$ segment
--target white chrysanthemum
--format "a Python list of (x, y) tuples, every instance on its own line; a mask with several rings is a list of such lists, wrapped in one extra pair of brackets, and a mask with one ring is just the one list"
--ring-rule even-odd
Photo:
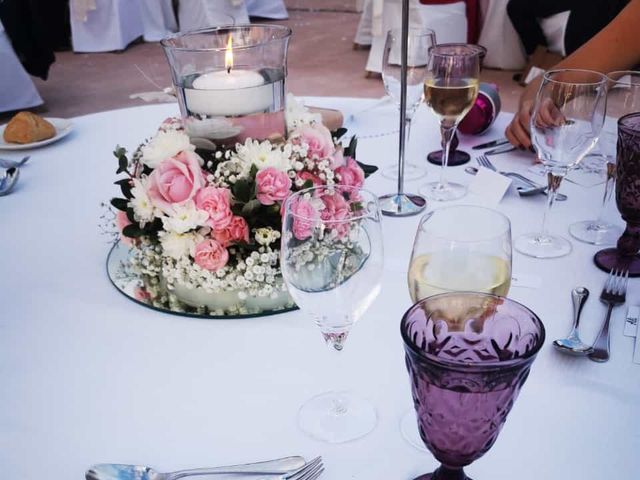
[(147, 193), (147, 189), (143, 179), (133, 179), (133, 186), (131, 190), (133, 197), (130, 202), (133, 209), (135, 218), (141, 223), (151, 222), (156, 215), (156, 208), (150, 200)]
[(247, 139), (244, 144), (237, 144), (237, 157), (242, 163), (247, 172), (253, 164), (260, 170), (270, 167), (287, 172), (291, 167), (291, 162), (290, 157), (278, 147), (274, 147), (269, 141), (260, 142)]
[(312, 113), (290, 93), (287, 95), (285, 116), (288, 129), (292, 130), (301, 125), (319, 123), (322, 121), (321, 115), (316, 113)]
[(196, 209), (195, 203), (193, 201), (189, 201), (182, 205), (173, 206), (171, 214), (162, 218), (164, 229), (170, 232), (181, 234), (205, 225), (209, 215), (204, 211)]
[(173, 232), (160, 232), (159, 235), (160, 240), (163, 250), (163, 254), (177, 260), (192, 253), (195, 249), (196, 244), (199, 236), (193, 233), (185, 233), (181, 234)]
[(179, 152), (188, 150), (192, 151), (196, 149), (190, 142), (189, 137), (183, 131), (173, 130), (159, 131), (153, 139), (141, 148), (142, 158), (142, 162), (151, 168), (155, 168), (164, 160), (178, 154)]

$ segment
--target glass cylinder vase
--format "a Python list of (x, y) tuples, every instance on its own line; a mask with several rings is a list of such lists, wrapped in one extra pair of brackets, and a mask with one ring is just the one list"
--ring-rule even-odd
[(234, 145), (247, 139), (276, 141), (286, 137), (285, 108), (285, 88), (287, 51), (292, 29), (283, 26), (262, 24), (232, 25), (176, 34), (161, 41), (168, 60), (185, 128), (193, 143), (199, 148), (214, 150), (217, 146)]

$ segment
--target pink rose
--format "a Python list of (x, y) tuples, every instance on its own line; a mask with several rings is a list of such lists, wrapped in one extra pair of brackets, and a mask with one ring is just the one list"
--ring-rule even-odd
[(205, 184), (204, 179), (197, 155), (189, 151), (182, 151), (174, 157), (168, 158), (162, 161), (149, 177), (149, 197), (163, 212), (170, 212), (173, 204), (181, 205), (192, 199)]
[(298, 197), (293, 203), (290, 211), (293, 217), (293, 221), (292, 230), (295, 237), (299, 240), (304, 240), (310, 237), (313, 230), (315, 221), (318, 217), (318, 213), (309, 201)]
[(147, 303), (147, 301), (152, 299), (151, 294), (145, 289), (141, 287), (136, 287), (134, 290), (134, 296), (136, 300)]
[(256, 176), (257, 190), (256, 196), (259, 202), (264, 205), (272, 205), (278, 201), (283, 201), (288, 195), (291, 189), (292, 184), (291, 180), (286, 173), (273, 167), (268, 167), (258, 172)]
[(336, 193), (332, 194), (328, 194), (321, 197), (325, 207), (320, 214), (322, 220), (328, 222), (327, 227), (336, 230), (341, 238), (349, 232), (349, 222), (346, 221), (350, 218), (350, 205), (340, 193)]
[(231, 191), (225, 188), (209, 187), (205, 187), (200, 190), (196, 196), (195, 200), (197, 209), (205, 211), (209, 216), (207, 224), (215, 230), (221, 230), (227, 227), (233, 218), (233, 214), (230, 207), (230, 201)]
[(350, 157), (347, 157), (345, 166), (337, 168), (335, 171), (337, 177), (340, 185), (342, 185), (359, 188), (364, 184), (365, 177), (364, 172), (357, 163), (357, 162)]
[(323, 124), (316, 124), (313, 126), (303, 126), (297, 129), (294, 135), (299, 137), (308, 147), (308, 157), (322, 159), (329, 157), (335, 152), (335, 146), (329, 130)]
[(240, 242), (249, 243), (249, 228), (247, 223), (243, 217), (238, 216), (234, 216), (228, 226), (221, 230), (214, 230), (211, 235), (222, 245), (225, 247), (232, 243)]
[(227, 264), (229, 256), (228, 250), (217, 241), (213, 239), (209, 239), (201, 242), (195, 247), (195, 263), (200, 266), (200, 267), (210, 271), (216, 271), (223, 267)]
[(130, 247), (134, 245), (134, 239), (126, 236), (122, 233), (125, 227), (131, 224), (130, 220), (128, 218), (126, 213), (122, 211), (118, 210), (116, 214), (116, 224), (118, 229), (120, 233), (120, 241), (126, 246)]
[(323, 181), (317, 176), (307, 171), (303, 171), (296, 174), (298, 175), (296, 176), (304, 182), (308, 181), (306, 180), (311, 180), (312, 184), (312, 187), (316, 187), (324, 185)]

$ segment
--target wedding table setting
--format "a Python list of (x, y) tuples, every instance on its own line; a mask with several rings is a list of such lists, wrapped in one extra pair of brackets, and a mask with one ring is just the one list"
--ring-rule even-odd
[[(626, 320), (628, 307), (640, 305), (639, 279), (628, 277), (624, 305), (612, 310), (609, 361), (568, 355), (553, 347), (553, 340), (567, 337), (574, 320), (573, 290), (580, 286), (592, 293), (581, 308), (580, 337), (590, 346), (598, 337), (608, 307), (597, 299), (610, 276), (595, 265), (593, 256), (605, 246), (577, 241), (568, 234), (569, 224), (595, 218), (602, 201), (604, 174), (597, 169), (575, 168), (549, 190), (523, 196), (501, 175), (490, 170), (474, 146), (500, 139), (512, 115), (502, 112), (481, 135), (459, 135), (457, 150), (472, 153), (468, 165), (446, 166), (452, 136), (445, 134), (444, 168), (426, 161), (427, 154), (439, 148), (449, 117), (435, 115), (439, 84), (435, 74), (423, 82), (433, 90), (411, 108), (411, 137), (399, 148), (398, 105), (393, 101), (336, 97), (284, 98), (287, 33), (271, 32), (256, 56), (245, 44), (212, 70), (189, 71), (211, 61), (210, 50), (188, 46), (189, 33), (164, 41), (180, 103), (144, 106), (72, 118), (73, 129), (63, 138), (37, 149), (0, 151), (3, 161), (18, 161), (30, 155), (12, 192), (1, 199), (3, 273), (1, 277), (0, 362), (4, 387), (0, 396), (0, 462), (7, 478), (82, 478), (94, 464), (148, 465), (161, 472), (247, 463), (292, 456), (304, 456), (311, 470), (294, 480), (414, 478), (437, 469), (444, 475), (460, 461), (470, 478), (635, 478), (639, 470), (640, 340)], [(424, 298), (415, 287), (411, 271), (420, 255), (440, 242), (454, 252), (499, 224), (498, 251), (509, 264), (499, 286), (484, 293), (449, 293)], [(184, 296), (177, 302), (178, 285), (198, 281), (211, 290), (228, 280), (252, 293), (255, 279), (237, 274), (256, 263), (264, 277), (278, 260), (287, 289), (301, 310), (286, 302), (271, 307), (196, 305)], [(327, 435), (310, 405), (325, 391), (354, 393), (367, 401), (359, 422), (371, 425), (351, 438)], [(553, 258), (538, 258), (520, 252), (516, 242), (541, 224), (548, 198), (558, 188), (567, 199), (555, 202), (546, 223), (549, 234), (563, 236), (570, 250)], [(542, 175), (532, 152), (516, 150), (488, 157), (492, 166), (542, 183), (562, 166), (546, 164)], [(401, 190), (428, 195), (423, 215), (381, 215), (375, 198)], [(346, 131), (327, 142), (317, 118), (300, 106), (340, 110)], [(400, 159), (425, 171), (399, 184), (385, 173)], [(468, 192), (458, 198), (434, 200), (444, 179)], [(602, 216), (615, 227), (626, 227), (614, 202), (607, 202)], [(464, 72), (465, 78), (477, 75), (479, 51), (465, 48), (476, 63)], [(225, 33), (213, 50), (223, 54), (233, 48)], [(236, 40), (249, 41), (256, 32), (239, 25)], [(228, 472), (199, 478), (245, 478), (241, 473)], [(139, 273), (133, 294), (127, 261)], [(117, 238), (123, 255), (114, 262), (110, 254)], [(267, 280), (266, 297), (285, 288)], [(411, 107), (405, 82), (399, 104)], [(246, 478), (287, 478), (270, 472)], [(432, 57), (453, 55), (436, 45)], [(444, 265), (445, 270), (465, 269), (465, 263)], [(157, 153), (181, 144), (168, 158)], [(469, 262), (487, 252), (470, 250)], [(338, 409), (357, 405), (332, 400)], [(266, 64), (252, 72), (257, 57)]]

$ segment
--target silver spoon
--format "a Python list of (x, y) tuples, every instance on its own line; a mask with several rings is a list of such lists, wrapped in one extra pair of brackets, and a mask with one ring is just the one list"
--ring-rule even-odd
[[(547, 187), (537, 184), (526, 177), (515, 172), (502, 172), (501, 170), (500, 174), (508, 177), (520, 184), (515, 186), (520, 196), (529, 196), (537, 194), (542, 194), (547, 195)], [(471, 166), (465, 167), (465, 172), (472, 175), (476, 175), (478, 172), (478, 168)], [(566, 201), (568, 197), (560, 193), (556, 193), (556, 201)]]
[(247, 464), (187, 470), (167, 473), (156, 472), (152, 467), (140, 465), (108, 464), (100, 464), (92, 466), (85, 474), (86, 480), (166, 480), (194, 475), (199, 476), (213, 474), (285, 474), (303, 467), (306, 463), (303, 457), (296, 456), (273, 460)]
[(0, 196), (8, 195), (12, 190), (17, 182), (20, 172), (19, 168), (12, 167), (7, 169), (2, 177), (0, 177)]
[(593, 351), (592, 347), (582, 342), (579, 337), (578, 332), (579, 321), (582, 310), (589, 296), (589, 290), (585, 287), (575, 287), (572, 292), (572, 297), (574, 313), (574, 320), (572, 329), (567, 338), (554, 340), (553, 344), (555, 348), (565, 353), (583, 356), (588, 354)]
[(19, 168), (23, 166), (30, 158), (30, 156), (26, 156), (19, 161), (17, 161), (0, 158), (0, 167), (5, 168), (13, 168), (11, 167)]

